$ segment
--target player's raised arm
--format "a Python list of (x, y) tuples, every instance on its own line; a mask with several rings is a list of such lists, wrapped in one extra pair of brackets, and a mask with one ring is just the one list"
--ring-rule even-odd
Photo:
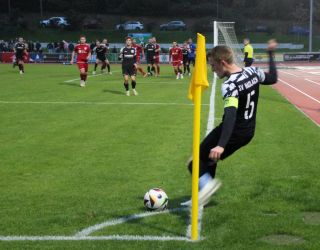
[(267, 50), (269, 57), (269, 71), (267, 74), (266, 72), (264, 73), (265, 77), (261, 84), (266, 85), (271, 85), (276, 83), (278, 79), (278, 77), (276, 65), (274, 59), (274, 52), (277, 46), (277, 42), (275, 39), (271, 39), (270, 41), (269, 39)]

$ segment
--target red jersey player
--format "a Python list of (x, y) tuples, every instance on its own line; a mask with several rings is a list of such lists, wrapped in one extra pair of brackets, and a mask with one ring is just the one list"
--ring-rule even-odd
[(149, 76), (148, 75), (143, 69), (140, 64), (141, 56), (141, 54), (143, 58), (144, 56), (144, 50), (142, 46), (137, 44), (136, 45), (136, 41), (134, 38), (133, 41), (132, 48), (133, 46), (136, 50), (136, 67), (139, 72), (145, 77)]
[(160, 65), (159, 67), (160, 61), (160, 53), (161, 49), (160, 46), (157, 42), (155, 37), (153, 37), (153, 42), (155, 46), (155, 57), (154, 61), (155, 67), (156, 76), (159, 76), (160, 72)]
[(70, 64), (73, 64), (75, 54), (77, 54), (77, 65), (80, 71), (80, 85), (81, 87), (85, 87), (86, 86), (86, 82), (88, 69), (88, 60), (90, 59), (91, 55), (91, 51), (90, 47), (86, 42), (86, 38), (85, 36), (81, 36), (80, 39), (80, 43), (76, 45), (73, 52), (72, 53)]
[(183, 56), (181, 48), (177, 45), (177, 42), (173, 42), (173, 46), (170, 50), (169, 55), (169, 63), (171, 62), (173, 66), (175, 74), (176, 74), (176, 79), (183, 79), (183, 76), (182, 71), (180, 68), (180, 67), (182, 64), (183, 60)]

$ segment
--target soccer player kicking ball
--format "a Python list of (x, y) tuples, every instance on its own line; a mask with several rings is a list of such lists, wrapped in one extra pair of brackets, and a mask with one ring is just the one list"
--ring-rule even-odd
[(182, 51), (180, 47), (178, 47), (177, 42), (173, 42), (173, 47), (170, 49), (169, 54), (169, 63), (171, 62), (173, 66), (175, 74), (176, 74), (176, 79), (183, 79), (183, 76), (182, 71), (180, 68), (180, 67), (182, 64), (183, 60), (183, 56)]
[(129, 84), (129, 77), (130, 75), (132, 90), (134, 95), (138, 95), (138, 93), (135, 88), (136, 86), (136, 72), (137, 68), (136, 59), (136, 49), (133, 47), (132, 42), (132, 38), (127, 36), (126, 41), (126, 46), (120, 50), (120, 57), (122, 60), (122, 71), (124, 78), (124, 86), (126, 91), (126, 95), (130, 97)]
[(75, 54), (77, 54), (77, 65), (80, 71), (80, 85), (81, 87), (85, 87), (86, 86), (86, 82), (88, 69), (88, 60), (89, 60), (91, 56), (91, 52), (90, 47), (86, 42), (86, 38), (85, 36), (81, 36), (80, 39), (80, 43), (76, 45), (73, 52), (72, 53), (70, 64), (72, 65), (74, 61)]
[(24, 42), (22, 37), (20, 37), (14, 47), (15, 56), (16, 60), (16, 62), (18, 65), (20, 74), (24, 74), (24, 57), (27, 55), (26, 46)]
[[(209, 56), (209, 60), (213, 71), (217, 74), (220, 79), (227, 78), (222, 85), (222, 95), (224, 102), (224, 113), (222, 123), (211, 131), (202, 142), (200, 146), (199, 197), (199, 206), (205, 206), (210, 200), (210, 198), (220, 186), (221, 182), (215, 178), (217, 163), (220, 160), (224, 160), (236, 151), (250, 142), (254, 135), (256, 123), (256, 116), (259, 94), (260, 85), (270, 85), (277, 82), (277, 71), (273, 57), (273, 54), (277, 44), (275, 40), (270, 40), (268, 44), (269, 64), (269, 74), (256, 67), (251, 67), (241, 68), (234, 63), (234, 56), (230, 47), (224, 46), (217, 46), (213, 48)], [(191, 206), (191, 200), (181, 204), (182, 205)], [(188, 165), (190, 172), (192, 169), (192, 160)]]

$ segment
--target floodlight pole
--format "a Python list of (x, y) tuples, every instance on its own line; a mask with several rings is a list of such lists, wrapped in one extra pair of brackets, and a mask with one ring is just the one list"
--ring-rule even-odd
[(312, 46), (313, 30), (313, 0), (310, 0), (310, 16), (309, 21), (310, 19), (309, 30), (309, 52), (312, 52)]
[(40, 11), (41, 19), (43, 16), (43, 4), (42, 0), (40, 0)]

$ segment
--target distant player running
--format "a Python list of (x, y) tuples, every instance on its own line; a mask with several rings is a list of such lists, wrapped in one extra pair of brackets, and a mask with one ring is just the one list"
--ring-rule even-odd
[(173, 47), (170, 49), (169, 54), (169, 63), (172, 63), (174, 70), (174, 71), (176, 75), (176, 79), (183, 79), (183, 76), (182, 71), (180, 68), (183, 62), (183, 57), (181, 48), (177, 45), (177, 42), (173, 42)]
[(186, 74), (187, 71), (189, 76), (191, 75), (190, 71), (189, 58), (189, 48), (187, 43), (186, 41), (183, 45), (182, 49), (183, 61), (183, 74)]
[(144, 50), (142, 46), (137, 44), (136, 43), (135, 39), (133, 39), (133, 45), (132, 45), (136, 50), (136, 60), (137, 70), (145, 77), (149, 76), (148, 75), (143, 69), (140, 63), (141, 59), (141, 56), (143, 59), (144, 55)]
[(147, 64), (148, 65), (147, 67), (148, 75), (152, 76), (153, 75), (151, 71), (152, 67), (154, 67), (155, 61), (155, 51), (156, 49), (154, 44), (153, 43), (153, 39), (150, 38), (148, 44), (145, 45), (145, 49)]
[(74, 60), (75, 54), (77, 54), (77, 60), (76, 62), (80, 72), (80, 86), (85, 88), (86, 84), (88, 68), (88, 60), (89, 60), (91, 56), (91, 52), (90, 47), (86, 42), (86, 38), (85, 36), (81, 36), (80, 39), (80, 43), (76, 45), (73, 52), (72, 52), (70, 64), (73, 64)]
[(127, 36), (126, 41), (126, 46), (120, 50), (120, 57), (122, 60), (122, 71), (124, 78), (124, 86), (126, 91), (126, 95), (130, 97), (129, 84), (129, 77), (131, 78), (131, 82), (132, 90), (134, 95), (138, 95), (138, 93), (135, 88), (136, 88), (136, 70), (137, 66), (136, 61), (136, 50), (132, 45), (132, 38)]
[(189, 65), (193, 64), (191, 65), (195, 66), (195, 64), (196, 50), (196, 46), (193, 42), (191, 38), (188, 39), (189, 53), (188, 57), (189, 61)]
[(107, 63), (106, 62), (106, 55), (107, 49), (105, 45), (106, 44), (101, 44), (100, 41), (97, 40), (96, 43), (96, 45), (93, 50), (96, 54), (96, 61), (94, 67), (93, 75), (94, 75), (96, 74), (96, 70), (99, 64), (103, 64), (101, 66), (101, 73), (103, 73), (103, 71), (106, 67)]
[[(215, 179), (216, 170), (218, 161), (225, 159), (242, 147), (248, 144), (254, 136), (256, 124), (256, 117), (260, 84), (265, 85), (270, 85), (277, 82), (277, 70), (273, 58), (273, 54), (277, 44), (275, 40), (270, 40), (268, 44), (269, 64), (269, 73), (264, 72), (261, 68), (251, 67), (241, 68), (234, 63), (234, 56), (231, 48), (224, 46), (217, 46), (213, 48), (209, 56), (210, 63), (213, 71), (217, 74), (220, 79), (227, 78), (222, 85), (222, 95), (224, 102), (224, 113), (222, 123), (210, 132), (203, 141), (200, 146), (200, 165), (199, 194), (199, 205), (204, 206), (209, 202), (212, 195), (221, 185), (220, 181)], [(181, 205), (191, 206), (191, 201), (187, 201)], [(192, 160), (188, 165), (190, 172), (192, 169)]]
[[(106, 55), (106, 61), (105, 59), (107, 70), (108, 70), (108, 74), (112, 74), (110, 66), (110, 63), (107, 57), (107, 53), (108, 53), (110, 48), (109, 45), (108, 41), (106, 38), (102, 40), (102, 44), (105, 45), (106, 49), (106, 53), (105, 57)], [(105, 70), (105, 67), (104, 68)]]
[(155, 72), (156, 76), (159, 76), (160, 72), (160, 56), (161, 48), (159, 44), (157, 42), (155, 37), (153, 37), (152, 41), (155, 46), (155, 50), (154, 63)]
[(14, 47), (15, 56), (15, 60), (18, 65), (20, 74), (24, 74), (25, 73), (24, 68), (24, 61), (25, 57), (27, 54), (26, 46), (22, 37), (20, 37)]

